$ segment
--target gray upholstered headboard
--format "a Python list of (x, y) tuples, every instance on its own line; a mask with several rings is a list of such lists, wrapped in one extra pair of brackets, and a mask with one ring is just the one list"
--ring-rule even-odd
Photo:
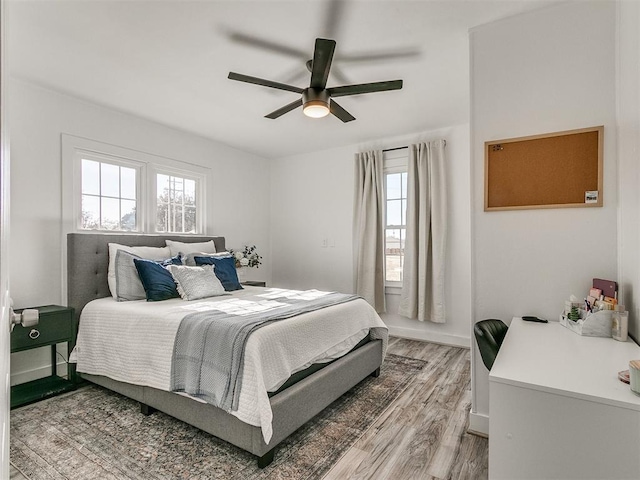
[(108, 243), (117, 243), (130, 246), (146, 246), (165, 247), (165, 239), (187, 242), (200, 242), (214, 240), (217, 251), (225, 251), (225, 237), (189, 236), (171, 236), (119, 234), (71, 233), (67, 236), (67, 306), (75, 308), (76, 320), (86, 304), (95, 299), (110, 296), (107, 277), (109, 257), (108, 248)]

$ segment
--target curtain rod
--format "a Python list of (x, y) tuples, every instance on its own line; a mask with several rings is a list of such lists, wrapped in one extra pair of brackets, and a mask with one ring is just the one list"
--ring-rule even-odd
[(400, 147), (395, 147), (381, 150), (384, 152), (388, 152), (397, 150), (404, 149), (408, 148), (408, 146), (398, 146)]
[[(398, 146), (400, 147), (395, 147), (381, 150), (384, 152), (388, 152), (403, 149), (409, 148), (409, 146)], [(441, 140), (443, 141), (445, 146), (446, 146), (446, 140)]]

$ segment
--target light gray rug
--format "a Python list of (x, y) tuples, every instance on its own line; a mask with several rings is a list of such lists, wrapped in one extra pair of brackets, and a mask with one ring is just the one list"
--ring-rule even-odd
[(274, 463), (262, 470), (257, 468), (256, 457), (193, 427), (159, 412), (146, 416), (140, 414), (137, 402), (96, 386), (85, 387), (73, 393), (11, 411), (11, 462), (31, 480), (83, 479), (125, 479), (132, 480), (163, 479), (319, 479), (329, 470), (407, 386), (418, 372), (426, 365), (425, 361), (388, 354), (379, 378), (369, 377), (340, 398), (277, 447)]

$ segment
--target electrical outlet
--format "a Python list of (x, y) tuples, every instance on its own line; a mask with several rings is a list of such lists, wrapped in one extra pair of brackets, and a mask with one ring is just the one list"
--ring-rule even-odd
[(321, 243), (321, 247), (323, 248), (327, 248), (328, 244), (328, 240), (327, 238), (323, 238)]

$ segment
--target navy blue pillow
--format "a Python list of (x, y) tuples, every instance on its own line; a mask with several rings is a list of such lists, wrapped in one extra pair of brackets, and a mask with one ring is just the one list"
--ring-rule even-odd
[(214, 272), (224, 287), (225, 291), (231, 291), (243, 289), (238, 279), (235, 263), (235, 259), (232, 257), (203, 257), (195, 256), (194, 259), (196, 265), (214, 265)]
[(165, 266), (171, 264), (182, 265), (181, 257), (179, 255), (163, 261), (157, 261), (133, 258), (133, 260), (141, 281), (146, 293), (147, 301), (160, 301), (179, 297), (174, 278)]

